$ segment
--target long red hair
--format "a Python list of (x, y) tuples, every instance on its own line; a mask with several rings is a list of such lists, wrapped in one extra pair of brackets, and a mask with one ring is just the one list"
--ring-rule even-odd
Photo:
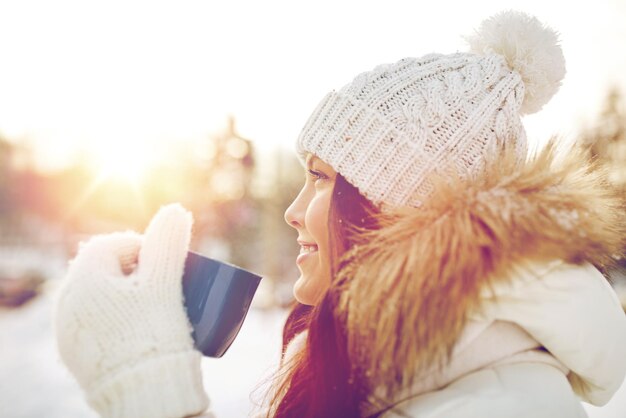
[[(283, 351), (292, 339), (300, 332), (308, 330), (308, 338), (304, 349), (282, 367), (282, 375), (278, 377), (275, 393), (270, 405), (269, 415), (276, 418), (297, 417), (301, 418), (358, 417), (370, 391), (365, 379), (360, 377), (358, 365), (353, 364), (348, 354), (345, 325), (338, 319), (334, 313), (339, 301), (339, 292), (332, 284), (318, 305), (314, 307), (298, 304), (293, 307), (283, 330)], [(337, 174), (329, 210), (328, 225), (332, 264), (333, 268), (332, 277), (341, 269), (341, 256), (356, 243), (359, 231), (377, 228), (374, 214), (378, 212), (377, 208), (339, 174)]]

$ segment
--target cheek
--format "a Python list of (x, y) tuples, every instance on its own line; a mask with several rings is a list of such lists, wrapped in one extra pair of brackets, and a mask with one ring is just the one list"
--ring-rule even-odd
[(321, 255), (324, 259), (328, 257), (328, 250), (329, 246), (328, 239), (328, 213), (330, 204), (330, 200), (328, 196), (324, 195), (315, 198), (311, 201), (305, 216), (305, 224), (308, 231), (317, 244)]

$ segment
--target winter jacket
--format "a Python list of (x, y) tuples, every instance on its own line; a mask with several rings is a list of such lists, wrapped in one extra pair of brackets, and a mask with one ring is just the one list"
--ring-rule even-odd
[[(484, 292), (481, 312), (471, 315), (469, 338), (461, 338), (449, 365), (443, 371), (424, 376), (410, 388), (400, 392), (389, 403), (395, 405), (383, 417), (457, 418), (492, 417), (574, 418), (587, 416), (580, 401), (598, 405), (604, 405), (620, 386), (626, 374), (626, 317), (614, 291), (601, 273), (589, 264), (578, 266), (557, 261), (542, 265), (527, 265), (517, 269), (518, 275), (511, 281)], [(303, 332), (294, 338), (286, 350), (287, 359), (303, 347), (307, 335)], [(363, 411), (363, 417), (375, 411)], [(459, 359), (463, 364), (454, 364)]]
[[(470, 358), (474, 365), (456, 365), (418, 380), (412, 387), (400, 392), (388, 403), (395, 405), (383, 417), (456, 418), (502, 417), (519, 418), (570, 418), (587, 417), (580, 401), (598, 405), (604, 405), (620, 386), (626, 374), (626, 318), (615, 293), (603, 275), (591, 265), (578, 266), (557, 261), (543, 265), (526, 266), (518, 269), (518, 276), (509, 282), (483, 294), (483, 310), (472, 316), (470, 328), (482, 330), (459, 344), (466, 346), (455, 351), (451, 363), (458, 357), (463, 362)], [(290, 357), (303, 347), (306, 336), (305, 331), (294, 338), (286, 350), (286, 358)], [(498, 327), (493, 324), (513, 325), (526, 332), (518, 334), (504, 327)], [(481, 353), (471, 353), (473, 344)], [(497, 328), (496, 333), (485, 331), (491, 327)], [(508, 345), (513, 350), (501, 349), (501, 345)], [(363, 417), (375, 411), (363, 411)], [(518, 340), (507, 344), (507, 339)], [(424, 380), (431, 381), (425, 387)]]
[[(626, 373), (626, 318), (617, 298), (607, 281), (592, 265), (576, 266), (557, 262), (539, 267), (527, 268), (509, 284), (498, 287), (493, 294), (486, 292), (482, 312), (472, 319), (478, 323), (489, 324), (501, 321), (517, 325), (524, 330), (537, 342), (537, 346), (508, 356), (465, 373), (426, 392), (411, 396), (409, 389), (407, 398), (385, 416), (394, 417), (405, 416), (431, 418), (514, 417), (574, 418), (586, 416), (579, 400), (596, 405), (604, 405), (620, 386)], [(495, 345), (492, 350), (499, 351)]]

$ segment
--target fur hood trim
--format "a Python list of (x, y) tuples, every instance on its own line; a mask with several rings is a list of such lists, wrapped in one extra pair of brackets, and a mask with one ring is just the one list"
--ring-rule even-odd
[(336, 314), (345, 325), (348, 335), (348, 350), (355, 373), (375, 386), (384, 381), (389, 393), (411, 384), (417, 373), (434, 364), (443, 365), (447, 361), (469, 314), (480, 309), (480, 292), (493, 284), (510, 280), (515, 266), (524, 262), (547, 262), (557, 259), (576, 264), (588, 261), (598, 265), (610, 263), (622, 250), (626, 233), (623, 203), (607, 182), (605, 172), (590, 162), (583, 149), (572, 150), (565, 155), (557, 153), (558, 144), (553, 141), (534, 157), (520, 164), (512, 153), (487, 164), (480, 174), (469, 180), (441, 176), (436, 179), (436, 194), (419, 208), (398, 208), (378, 215), (380, 229), (362, 232), (358, 243), (346, 256), (331, 291), (337, 291), (340, 298)]

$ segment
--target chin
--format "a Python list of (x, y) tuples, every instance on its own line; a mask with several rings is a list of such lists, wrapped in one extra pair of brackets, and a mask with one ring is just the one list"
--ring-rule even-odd
[(314, 286), (310, 286), (313, 284), (301, 275), (294, 285), (293, 290), (293, 294), (295, 298), (298, 302), (302, 304), (311, 306), (316, 305), (321, 297), (322, 292)]

